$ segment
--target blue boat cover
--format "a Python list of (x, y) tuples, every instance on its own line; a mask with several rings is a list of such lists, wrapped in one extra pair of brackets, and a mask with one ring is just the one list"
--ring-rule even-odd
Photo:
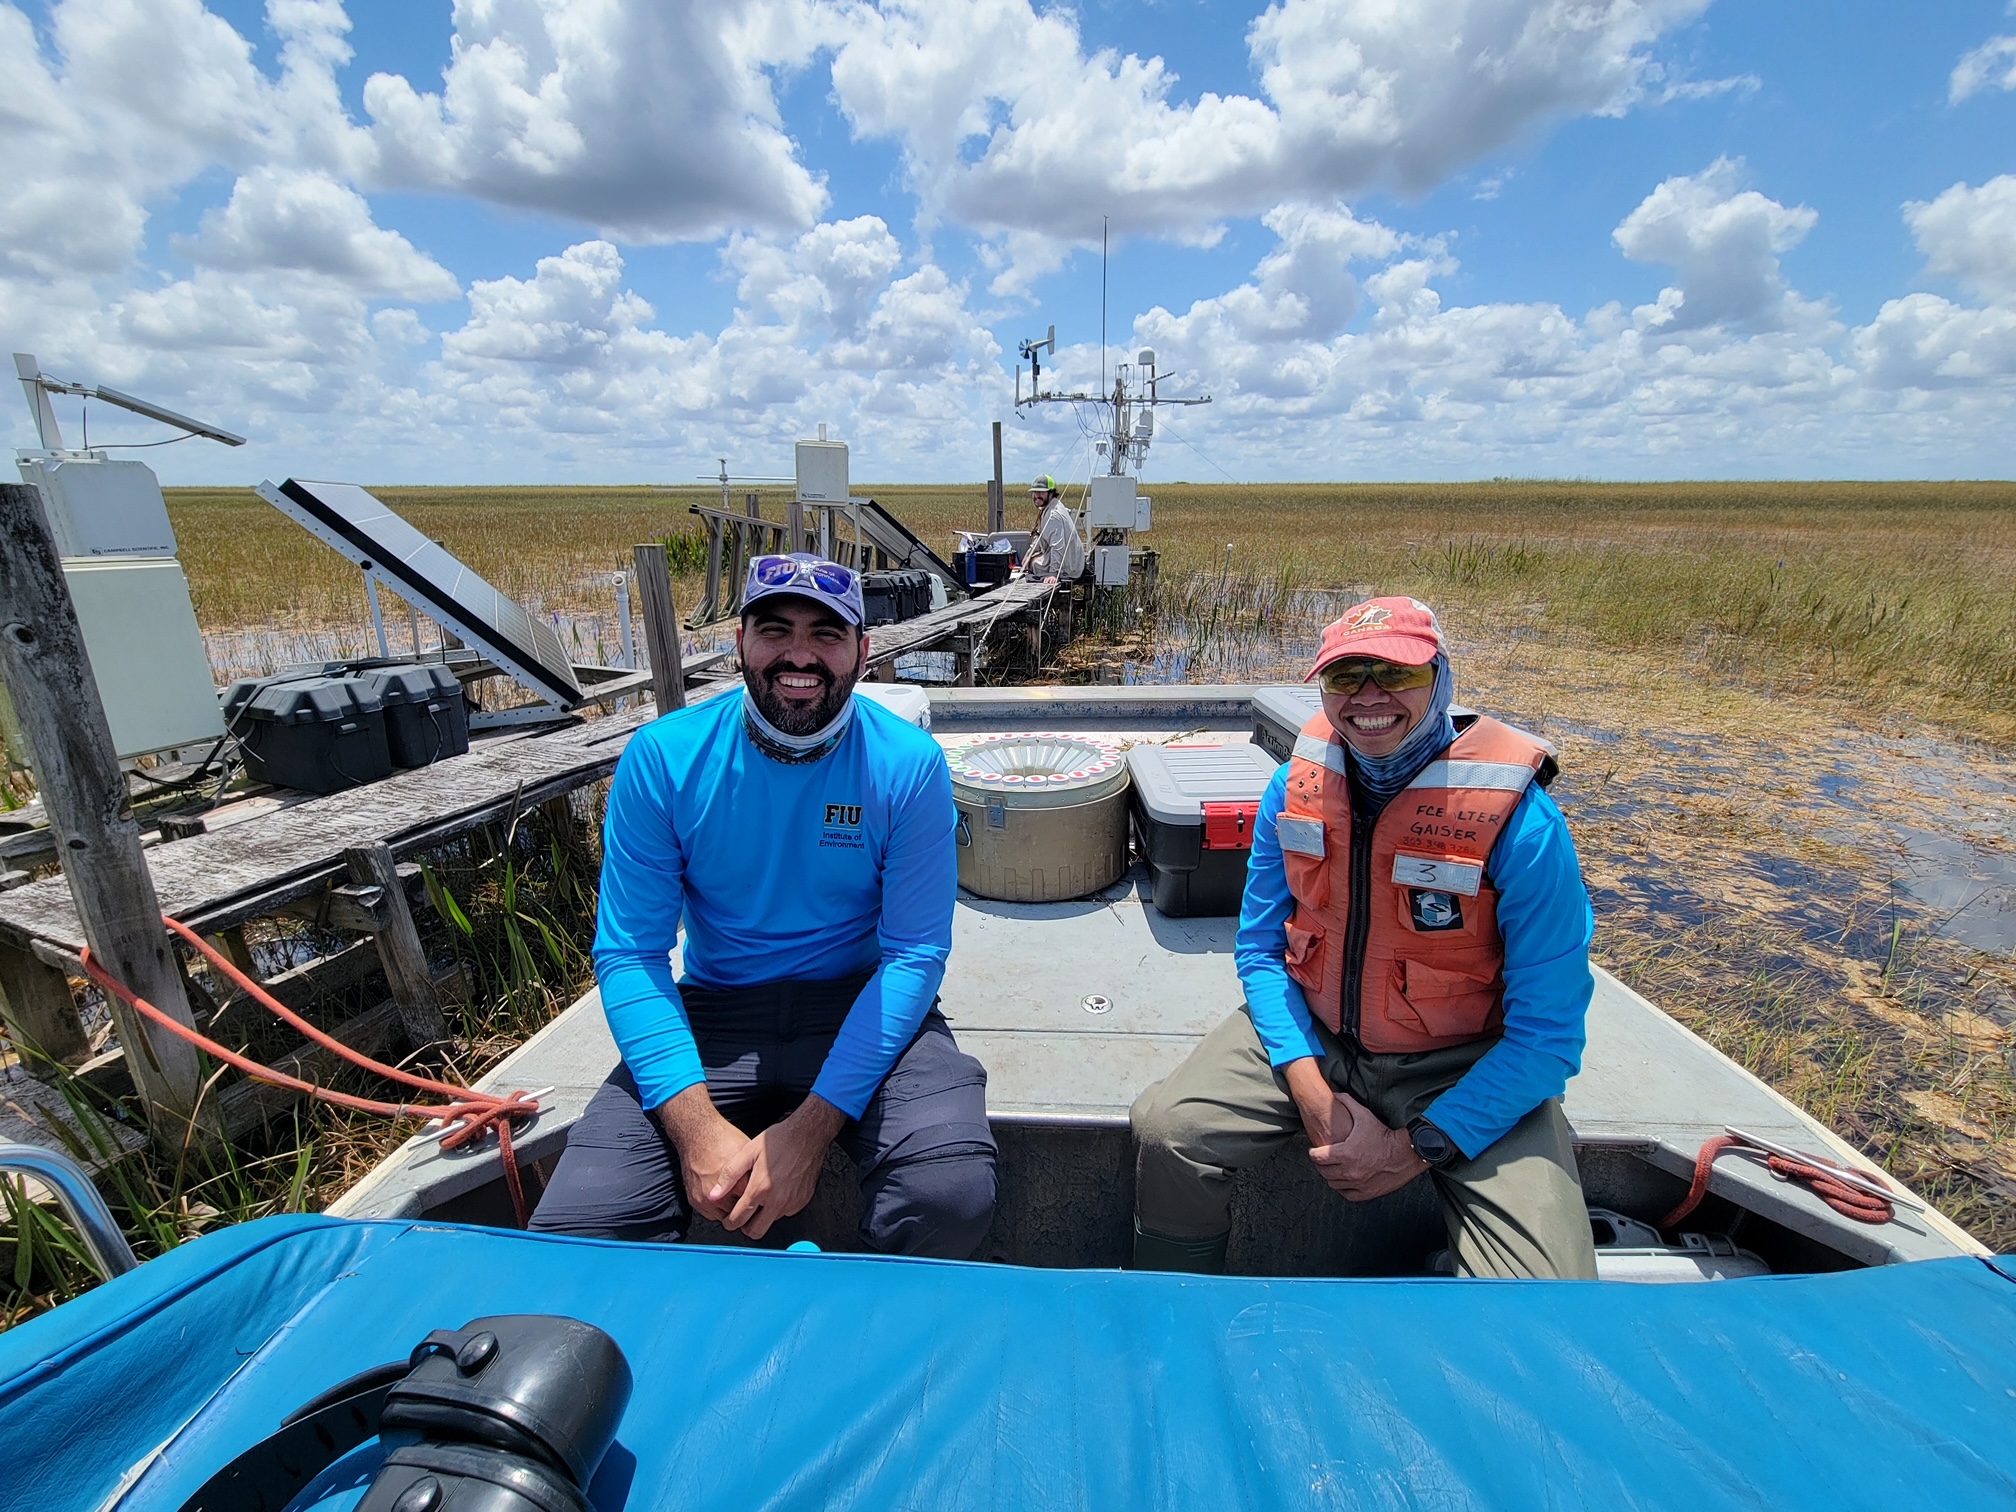
[[(0, 1338), (0, 1506), (45, 1511), (102, 1506), (127, 1482), (126, 1509), (170, 1509), (304, 1400), (359, 1370), (404, 1355), (426, 1332), (490, 1313), (553, 1312), (586, 1319), (613, 1333), (633, 1366), (638, 1388), (590, 1495), (598, 1509), (971, 1509), (1602, 1508), (1883, 1508), (2016, 1506), (2016, 1281), (1990, 1264), (1961, 1258), (1840, 1274), (1668, 1286), (1580, 1283), (1219, 1279), (606, 1243), (413, 1222), (275, 1218), (205, 1236)], [(330, 1512), (353, 1506), (375, 1465), (375, 1443), (343, 1462), (303, 1497)]]

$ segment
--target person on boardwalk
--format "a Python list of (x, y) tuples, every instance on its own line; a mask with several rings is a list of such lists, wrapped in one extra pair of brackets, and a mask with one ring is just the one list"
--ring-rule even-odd
[(1593, 983), (1587, 958), (1594, 918), (1565, 819), (1543, 790), (1553, 764), (1544, 744), (1489, 717), (1451, 718), (1452, 672), (1439, 624), (1429, 607), (1404, 596), (1366, 600), (1326, 628), (1310, 678), (1321, 680), (1323, 705), (1266, 791), (1258, 814), (1235, 950), (1246, 1005), (1217, 1026), (1170, 1077), (1144, 1091), (1131, 1110), (1137, 1148), (1136, 1267), (1215, 1272), (1226, 1265), (1232, 1176), (1301, 1136), (1321, 1177), (1347, 1200), (1372, 1201), (1430, 1174), (1445, 1214), (1455, 1271), (1472, 1276), (1594, 1278), (1594, 1250), (1561, 1093), (1578, 1066)]
[[(533, 1229), (634, 1240), (682, 1240), (695, 1212), (758, 1240), (810, 1203), (829, 1145), (838, 1144), (860, 1176), (862, 1242), (879, 1252), (968, 1259), (986, 1240), (995, 1204), (995, 1146), (986, 1116), (984, 1068), (960, 1050), (934, 1003), (950, 949), (956, 880), (955, 811), (945, 757), (930, 735), (853, 692), (867, 655), (861, 582), (852, 570), (805, 554), (752, 560), (737, 643), (746, 688), (656, 720), (636, 733), (618, 766), (609, 798), (595, 958), (604, 1009), (622, 1060), (577, 1123), (532, 1221)], [(670, 958), (684, 918), (683, 976), (676, 983)]]
[(1030, 489), (1032, 503), (1036, 511), (1034, 531), (1023, 561), (1024, 578), (1037, 581), (1048, 580), (1074, 581), (1084, 573), (1085, 553), (1072, 512), (1063, 504), (1055, 477), (1045, 474), (1035, 480)]

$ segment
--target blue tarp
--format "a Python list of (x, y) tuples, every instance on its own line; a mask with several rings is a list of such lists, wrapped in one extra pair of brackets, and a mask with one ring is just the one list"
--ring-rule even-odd
[[(160, 1449), (122, 1507), (168, 1510), (303, 1400), (361, 1369), (402, 1355), (426, 1332), (490, 1313), (540, 1311), (583, 1317), (614, 1334), (634, 1368), (638, 1388), (592, 1496), (598, 1507), (712, 1509), (1099, 1509), (1483, 1508), (1976, 1507), (2016, 1505), (2016, 1281), (1979, 1260), (1953, 1259), (1833, 1275), (1657, 1287), (1596, 1283), (1215, 1279), (605, 1243), (421, 1223), (304, 1217), (250, 1223), (201, 1239), (0, 1338), (0, 1507), (94, 1508)], [(368, 1462), (325, 1508), (349, 1507)]]

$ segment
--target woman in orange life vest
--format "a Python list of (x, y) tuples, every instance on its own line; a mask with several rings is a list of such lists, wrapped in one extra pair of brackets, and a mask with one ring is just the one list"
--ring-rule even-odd
[(1545, 744), (1492, 718), (1450, 715), (1453, 681), (1440, 626), (1429, 607), (1407, 597), (1364, 601), (1326, 628), (1310, 678), (1322, 678), (1323, 713), (1309, 722), (1260, 804), (1235, 954), (1247, 1003), (1213, 1030), (1173, 1075), (1143, 1093), (1131, 1112), (1137, 1143), (1136, 1267), (1214, 1272), (1225, 1267), (1232, 1176), (1302, 1136), (1325, 1183), (1352, 1202), (1376, 1200), (1430, 1173), (1445, 1215), (1454, 1270), (1465, 1275), (1594, 1278), (1594, 1253), (1561, 1092), (1578, 1067), (1592, 983), (1587, 956), (1594, 919), (1564, 818), (1543, 789), (1554, 768)]

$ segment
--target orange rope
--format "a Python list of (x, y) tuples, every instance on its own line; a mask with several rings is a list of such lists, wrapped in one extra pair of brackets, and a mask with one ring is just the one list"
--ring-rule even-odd
[(497, 1131), (507, 1185), (519, 1226), (525, 1227), (530, 1217), (509, 1129), (514, 1120), (536, 1116), (541, 1106), (521, 1089), (506, 1095), (485, 1093), (383, 1064), (342, 1043), (285, 1006), (183, 922), (163, 914), (164, 924), (202, 954), (211, 966), (288, 1025), (351, 1064), (386, 1079), (449, 1099), (442, 1103), (395, 1103), (333, 1091), (256, 1062), (183, 1024), (112, 977), (93, 958), (87, 945), (79, 957), (85, 974), (100, 987), (169, 1032), (257, 1080), (352, 1110), (395, 1118), (418, 1117), (459, 1125), (441, 1138), (441, 1147), (454, 1150), (480, 1141), (487, 1130)]
[[(1803, 1161), (1770, 1152), (1766, 1161), (1768, 1169), (1780, 1178), (1805, 1184), (1835, 1211), (1862, 1223), (1881, 1224), (1891, 1221), (1895, 1208), (1886, 1198), (1839, 1180), (1840, 1172), (1816, 1155)], [(1671, 1229), (1692, 1213), (1707, 1194), (1713, 1163), (1730, 1149), (1755, 1150), (1746, 1140), (1732, 1135), (1720, 1135), (1705, 1142), (1697, 1154), (1692, 1182), (1685, 1199), (1660, 1221), (1661, 1229)]]

